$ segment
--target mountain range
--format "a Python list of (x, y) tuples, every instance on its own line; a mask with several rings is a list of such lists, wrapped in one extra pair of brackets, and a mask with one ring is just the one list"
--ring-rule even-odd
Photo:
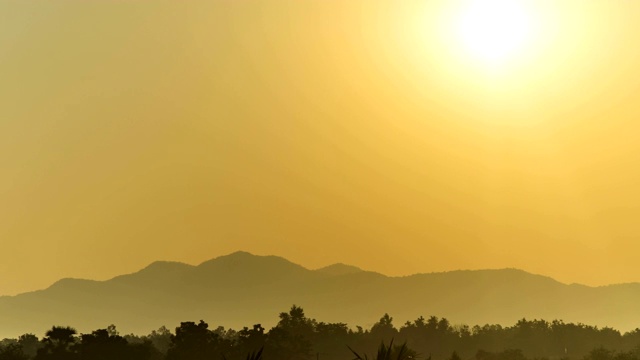
[(116, 277), (105, 281), (62, 279), (46, 289), (13, 296), (0, 297), (0, 337), (15, 337), (24, 333), (42, 334), (53, 325), (70, 325), (85, 333), (114, 323), (122, 333), (146, 334), (164, 325), (172, 329), (184, 321), (206, 320), (212, 327), (223, 326), (237, 329), (259, 323), (268, 328), (278, 323), (278, 313), (286, 311), (294, 304), (304, 308), (308, 316), (324, 322), (343, 322), (352, 327), (358, 325), (368, 328), (386, 312), (393, 316), (398, 327), (408, 320), (434, 315), (447, 318), (454, 324), (494, 324), (511, 325), (521, 318), (554, 319), (610, 327), (626, 332), (640, 326), (640, 284), (624, 284), (599, 287), (561, 283), (551, 278), (515, 269), (485, 270), (465, 270), (392, 277), (342, 264), (311, 270), (277, 256), (257, 256), (242, 251), (210, 260), (196, 266), (175, 262), (156, 262), (135, 273)]

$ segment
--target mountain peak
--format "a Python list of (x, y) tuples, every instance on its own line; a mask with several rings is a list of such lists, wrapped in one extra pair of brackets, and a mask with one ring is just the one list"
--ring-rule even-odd
[(275, 262), (291, 264), (302, 267), (299, 265), (295, 264), (288, 260), (282, 257), (273, 255), (256, 255), (249, 252), (243, 251), (237, 251), (226, 255), (222, 255), (206, 261), (202, 262), (199, 266), (217, 262), (221, 263), (244, 262)]
[(155, 261), (150, 264), (141, 270), (139, 272), (155, 272), (174, 271), (178, 269), (183, 269), (192, 268), (193, 266), (185, 263), (172, 261)]
[(134, 273), (120, 275), (113, 278), (110, 280), (120, 283), (126, 283), (131, 282), (135, 283), (140, 282), (147, 284), (165, 282), (171, 279), (179, 278), (183, 274), (194, 268), (194, 266), (180, 262), (168, 261), (155, 261), (144, 268)]
[(64, 291), (81, 287), (85, 286), (89, 286), (100, 283), (99, 281), (93, 280), (74, 278), (63, 278), (50, 285), (46, 290), (60, 290)]
[(355, 266), (349, 265), (342, 263), (336, 263), (331, 265), (321, 268), (314, 270), (317, 272), (329, 275), (336, 276), (345, 275), (362, 272), (365, 270), (363, 270)]
[(260, 255), (256, 255), (249, 252), (240, 250), (241, 251), (236, 251), (232, 253), (225, 255), (220, 256), (214, 259), (228, 258), (235, 259), (242, 259), (257, 258), (261, 257)]
[(222, 269), (229, 272), (241, 272), (259, 274), (264, 274), (265, 271), (271, 274), (293, 273), (306, 272), (309, 270), (282, 257), (270, 255), (265, 256), (261, 255), (256, 255), (243, 251), (239, 251), (226, 255), (220, 256), (204, 262), (197, 266), (198, 270), (210, 269)]

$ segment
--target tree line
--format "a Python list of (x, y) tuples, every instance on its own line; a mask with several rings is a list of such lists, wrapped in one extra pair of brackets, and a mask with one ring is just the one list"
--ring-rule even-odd
[(362, 327), (350, 328), (347, 324), (320, 322), (307, 317), (302, 308), (294, 305), (289, 311), (280, 313), (277, 325), (268, 330), (258, 324), (238, 330), (211, 327), (205, 322), (182, 322), (173, 332), (164, 326), (146, 335), (121, 335), (113, 325), (81, 335), (72, 327), (54, 326), (40, 339), (34, 334), (25, 334), (15, 339), (0, 340), (0, 360), (240, 360), (251, 359), (274, 360), (315, 360), (386, 359), (470, 360), (640, 360), (640, 329), (624, 333), (608, 327), (600, 328), (579, 323), (568, 323), (558, 320), (551, 321), (522, 319), (512, 326), (489, 324), (481, 326), (453, 325), (445, 318), (424, 317), (396, 326), (391, 316), (384, 314), (369, 330)]

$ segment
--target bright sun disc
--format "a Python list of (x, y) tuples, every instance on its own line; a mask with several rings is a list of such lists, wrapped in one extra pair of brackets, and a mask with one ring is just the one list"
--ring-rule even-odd
[(520, 2), (516, 0), (475, 0), (463, 9), (458, 19), (457, 30), (459, 39), (467, 50), (475, 57), (492, 64), (501, 63), (520, 52), (530, 40), (532, 31), (532, 21), (531, 16)]

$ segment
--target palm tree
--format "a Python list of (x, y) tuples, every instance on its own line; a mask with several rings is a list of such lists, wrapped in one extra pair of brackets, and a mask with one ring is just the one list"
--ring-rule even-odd
[[(393, 338), (388, 346), (386, 346), (383, 341), (378, 349), (377, 356), (371, 360), (408, 360), (415, 359), (416, 355), (414, 351), (408, 348), (406, 342), (399, 346), (393, 347)], [(369, 360), (368, 356), (365, 353), (364, 357), (363, 357), (352, 349), (348, 347), (351, 352), (356, 356), (353, 360)], [(392, 356), (395, 354), (395, 357)]]
[[(250, 353), (247, 355), (246, 360), (263, 360), (262, 356), (263, 350), (263, 346), (260, 350)], [(226, 360), (227, 360), (225, 356), (223, 354), (223, 359)]]
[(74, 328), (68, 327), (55, 326), (46, 332), (46, 336), (42, 341), (44, 346), (38, 350), (35, 359), (39, 360), (46, 359), (63, 359), (73, 357), (72, 345), (76, 344), (77, 336), (76, 338), (77, 332)]

